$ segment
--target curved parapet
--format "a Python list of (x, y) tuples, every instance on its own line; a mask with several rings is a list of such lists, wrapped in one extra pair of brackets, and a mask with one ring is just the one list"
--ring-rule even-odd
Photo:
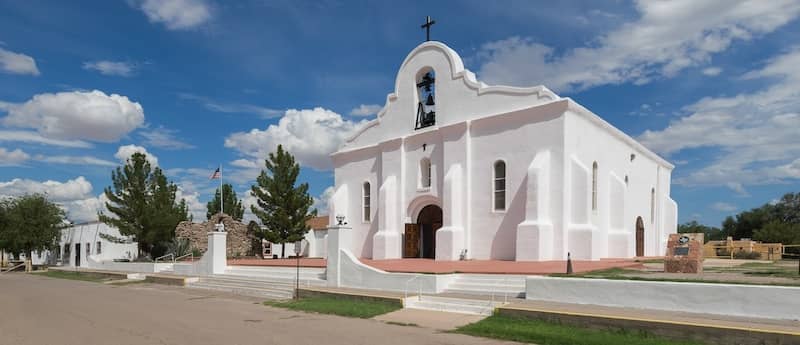
[(408, 135), (415, 130), (415, 111), (419, 98), (416, 85), (420, 71), (433, 70), (436, 76), (436, 126), (440, 127), (489, 115), (524, 109), (560, 99), (558, 95), (543, 86), (528, 87), (524, 88), (507, 86), (490, 86), (477, 80), (474, 73), (465, 69), (462, 60), (456, 52), (441, 42), (430, 41), (421, 44), (411, 51), (401, 65), (396, 77), (394, 91), (387, 95), (385, 105), (378, 113), (376, 118), (366, 124), (347, 139), (339, 152), (350, 151), (390, 139)]

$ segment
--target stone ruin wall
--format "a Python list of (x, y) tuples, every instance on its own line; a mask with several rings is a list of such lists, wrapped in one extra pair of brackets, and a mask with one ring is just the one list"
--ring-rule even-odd
[(189, 239), (191, 248), (206, 252), (208, 244), (208, 232), (214, 231), (215, 224), (219, 223), (221, 217), (227, 233), (227, 257), (234, 257), (253, 255), (252, 245), (253, 241), (257, 241), (253, 233), (249, 232), (246, 224), (240, 222), (235, 220), (227, 214), (215, 214), (210, 220), (200, 223), (195, 223), (188, 221), (184, 221), (178, 224), (175, 231), (176, 237)]

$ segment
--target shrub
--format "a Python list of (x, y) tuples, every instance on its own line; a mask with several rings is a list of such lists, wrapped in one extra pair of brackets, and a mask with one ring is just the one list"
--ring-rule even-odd
[(736, 259), (746, 259), (751, 260), (756, 259), (760, 259), (761, 255), (759, 252), (756, 252), (738, 251), (734, 253), (733, 257)]

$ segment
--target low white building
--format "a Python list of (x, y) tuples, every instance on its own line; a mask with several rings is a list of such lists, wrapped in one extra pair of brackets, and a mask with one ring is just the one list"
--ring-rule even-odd
[(664, 255), (668, 234), (676, 232), (677, 205), (670, 197), (671, 172), (674, 166), (572, 99), (561, 97), (543, 86), (524, 88), (486, 85), (465, 68), (457, 53), (440, 42), (425, 42), (414, 49), (401, 64), (393, 90), (381, 111), (331, 155), (335, 169), (335, 191), (331, 200), (331, 223), (341, 214), (352, 227), (351, 251), (357, 256), (375, 259), (422, 257), (440, 260), (487, 259), (529, 261), (567, 259), (567, 252), (577, 259), (621, 258)]
[(55, 264), (66, 266), (88, 267), (87, 257), (91, 256), (94, 261), (135, 260), (138, 254), (138, 244), (128, 236), (122, 236), (117, 228), (111, 227), (104, 223), (98, 221), (76, 224), (62, 230), (59, 248), (54, 252)]

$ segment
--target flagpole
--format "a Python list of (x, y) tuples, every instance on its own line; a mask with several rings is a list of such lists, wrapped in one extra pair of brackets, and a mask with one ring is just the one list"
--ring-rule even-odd
[(224, 213), (223, 196), (223, 185), (222, 170), (222, 166), (220, 163), (219, 167), (220, 175), (220, 213)]

